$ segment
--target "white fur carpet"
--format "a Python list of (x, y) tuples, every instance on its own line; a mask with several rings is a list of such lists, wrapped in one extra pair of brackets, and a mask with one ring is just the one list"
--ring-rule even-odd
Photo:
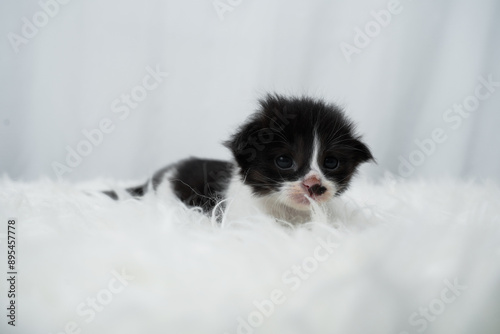
[[(489, 182), (427, 181), (399, 181), (389, 178), (376, 184), (357, 179), (338, 204), (338, 218), (325, 222), (314, 222), (299, 226), (285, 226), (259, 215), (218, 224), (177, 202), (168, 191), (146, 196), (143, 201), (129, 200), (116, 201), (90, 190), (110, 188), (118, 183), (101, 181), (91, 184), (70, 185), (46, 181), (23, 184), (5, 178), (0, 181), (0, 207), (1, 333), (180, 333), (221, 334), (246, 333), (299, 334), (329, 333), (395, 334), (418, 333), (467, 334), (500, 333), (500, 188)], [(6, 245), (7, 220), (10, 216), (17, 219), (18, 256), (17, 317), (15, 329), (7, 324)]]

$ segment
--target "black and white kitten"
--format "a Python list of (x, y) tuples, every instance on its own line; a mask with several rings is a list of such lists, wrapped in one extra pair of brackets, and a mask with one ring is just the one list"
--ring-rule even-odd
[[(311, 218), (312, 207), (326, 207), (333, 198), (346, 190), (359, 165), (373, 159), (371, 152), (355, 133), (353, 124), (338, 107), (320, 100), (305, 97), (299, 98), (290, 98), (278, 95), (270, 95), (260, 101), (260, 109), (248, 119), (225, 144), (232, 153), (234, 161), (225, 161), (190, 158), (169, 166), (159, 171), (144, 185), (126, 190), (133, 196), (139, 197), (149, 190), (154, 190), (167, 185), (187, 205), (200, 207), (209, 214), (223, 200), (222, 210), (226, 217), (245, 216), (260, 212), (291, 222), (304, 222)], [(116, 192), (106, 192), (110, 197), (117, 198)]]

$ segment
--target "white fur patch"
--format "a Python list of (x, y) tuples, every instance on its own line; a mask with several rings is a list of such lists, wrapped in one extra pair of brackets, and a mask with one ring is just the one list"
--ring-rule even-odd
[(318, 164), (318, 155), (319, 157), (321, 146), (320, 148), (320, 143), (317, 137), (317, 134), (315, 134), (314, 137), (313, 152), (310, 163), (311, 169), (311, 171), (316, 173), (322, 177), (324, 178), (324, 176), (321, 171), (321, 169)]

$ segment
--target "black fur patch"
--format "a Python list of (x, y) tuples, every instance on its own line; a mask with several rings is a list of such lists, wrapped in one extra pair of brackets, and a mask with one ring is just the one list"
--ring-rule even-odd
[(105, 194), (114, 200), (118, 200), (118, 196), (115, 191), (103, 191), (104, 195)]
[(143, 185), (126, 189), (127, 192), (134, 197), (143, 197), (147, 189), (147, 184), (145, 185)]
[(184, 160), (173, 166), (175, 171), (169, 180), (175, 193), (182, 201), (188, 205), (201, 207), (205, 212), (210, 212), (219, 201), (224, 198), (224, 194), (231, 178), (234, 167), (232, 163), (226, 161), (191, 158)]

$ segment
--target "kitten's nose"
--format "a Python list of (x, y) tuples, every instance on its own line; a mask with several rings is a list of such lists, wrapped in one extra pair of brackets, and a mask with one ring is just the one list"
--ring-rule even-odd
[(308, 191), (310, 195), (321, 195), (326, 192), (326, 188), (325, 187), (321, 185), (321, 180), (315, 176), (311, 176), (303, 181), (303, 185)]
[(307, 188), (309, 188), (315, 185), (321, 185), (321, 181), (318, 177), (314, 176), (311, 176), (303, 180), (303, 185)]

